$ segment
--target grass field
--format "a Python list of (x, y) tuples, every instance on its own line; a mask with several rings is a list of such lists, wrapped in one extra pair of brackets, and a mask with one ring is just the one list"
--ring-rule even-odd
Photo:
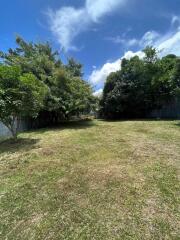
[(0, 143), (0, 239), (26, 240), (59, 239), (77, 240), (146, 239), (152, 240), (180, 239), (179, 191), (180, 187), (179, 183), (180, 151), (180, 124), (176, 121), (126, 121), (116, 122), (94, 121), (85, 121), (87, 122), (72, 123), (56, 129), (47, 129), (21, 134), (18, 143), (12, 143), (8, 141)]

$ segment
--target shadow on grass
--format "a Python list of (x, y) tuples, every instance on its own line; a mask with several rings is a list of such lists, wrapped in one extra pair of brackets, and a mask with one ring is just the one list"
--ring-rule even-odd
[[(126, 121), (135, 122), (162, 122), (177, 121), (177, 119), (169, 118), (121, 118), (119, 119), (98, 119), (99, 121), (110, 122), (128, 122)], [(180, 122), (179, 125), (180, 127)]]
[(86, 129), (91, 127), (96, 126), (96, 124), (93, 120), (89, 119), (85, 120), (81, 120), (77, 121), (76, 120), (74, 121), (62, 122), (55, 126), (51, 126), (44, 128), (37, 129), (35, 130), (31, 130), (27, 132), (35, 132), (36, 134), (40, 134), (51, 131), (57, 130), (74, 129), (72, 130)]
[(175, 126), (180, 127), (180, 121), (174, 124)]
[[(11, 140), (13, 139), (8, 139), (0, 141), (0, 153), (8, 152), (13, 153), (19, 151), (28, 151), (34, 148), (35, 148), (35, 146), (40, 140), (41, 139), (25, 138), (20, 138), (20, 137), (15, 141)], [(29, 133), (42, 134), (47, 132), (56, 130), (73, 129), (86, 129), (94, 126), (97, 124), (93, 121), (88, 119), (88, 120), (73, 121), (65, 122), (61, 122), (59, 125), (55, 126), (52, 127), (52, 126), (45, 128), (27, 131)]]
[(39, 141), (39, 139), (25, 138), (19, 138), (15, 141), (11, 139), (8, 139), (0, 142), (0, 153), (8, 152), (13, 153), (19, 151), (28, 151), (34, 148), (34, 147)]

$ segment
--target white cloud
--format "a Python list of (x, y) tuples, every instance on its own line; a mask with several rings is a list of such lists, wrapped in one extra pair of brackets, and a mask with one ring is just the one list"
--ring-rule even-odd
[(150, 46), (153, 45), (156, 40), (160, 37), (160, 34), (155, 31), (148, 31), (148, 33), (147, 31), (139, 42), (141, 47), (142, 44), (144, 47), (146, 46)]
[[(180, 28), (178, 27), (175, 32), (170, 32), (168, 33), (164, 36), (162, 36), (158, 33), (154, 31), (149, 31), (145, 33), (141, 39), (139, 39), (139, 43), (141, 43), (141, 49), (143, 46), (143, 48), (147, 45), (152, 45), (158, 49), (160, 57), (162, 57), (168, 54), (174, 54), (180, 56)], [(114, 71), (120, 70), (121, 63), (121, 59), (124, 58), (129, 59), (135, 56), (139, 56), (140, 58), (144, 58), (144, 53), (140, 50), (136, 52), (131, 51), (127, 51), (122, 57), (122, 58), (118, 59), (113, 62), (109, 63), (106, 63), (100, 68), (92, 71), (92, 73), (89, 78), (90, 82), (94, 85), (96, 85), (103, 86), (104, 82), (105, 82), (107, 77), (111, 72), (116, 72)], [(140, 49), (140, 44), (139, 47)]]
[(47, 14), (49, 22), (50, 28), (50, 29), (57, 39), (61, 46), (65, 48), (65, 50), (69, 50), (76, 49), (73, 45), (72, 43), (75, 37), (79, 35), (80, 33), (84, 31), (93, 23), (95, 23), (99, 21), (103, 16), (116, 10), (123, 5), (123, 3), (127, 2), (129, 0), (110, 0), (112, 1), (106, 0), (86, 0), (85, 5), (84, 7), (76, 9), (77, 8), (71, 7), (63, 7), (57, 10), (55, 10), (49, 9), (46, 14)]
[(138, 43), (140, 42), (136, 39), (135, 38), (131, 39), (126, 39), (120, 36), (115, 36), (117, 37), (107, 37), (104, 39), (112, 42), (116, 44), (122, 44), (128, 46), (132, 46), (140, 44)]
[(106, 63), (99, 69), (93, 70), (93, 71), (90, 77), (89, 76), (89, 81), (94, 85), (100, 84), (104, 83), (104, 82), (109, 74), (112, 72), (115, 72), (120, 69), (121, 63), (121, 59), (119, 59), (114, 62), (109, 63), (111, 62)]
[(127, 39), (123, 37), (119, 36), (114, 36), (116, 37), (106, 37), (105, 40), (111, 41), (113, 43), (118, 44), (122, 44), (129, 47), (132, 46), (140, 44), (138, 43), (140, 42), (136, 39), (135, 38), (131, 39)]
[(117, 61), (105, 63), (101, 68), (93, 70), (91, 76), (90, 74), (89, 80), (91, 83), (91, 84), (95, 85), (102, 86), (106, 80), (106, 79), (110, 73), (115, 72), (121, 69), (121, 62), (123, 58), (129, 59), (135, 56), (140, 56), (138, 57), (142, 58), (144, 57), (144, 53), (141, 51), (135, 52), (130, 51), (126, 52), (122, 58), (115, 60)]
[(138, 45), (138, 40), (134, 38), (132, 39), (131, 39), (127, 41), (127, 45), (130, 46)]
[(116, 44), (122, 43), (120, 44), (125, 44), (125, 39), (120, 36), (115, 36), (117, 37), (107, 37), (104, 39), (112, 42)]
[(171, 24), (173, 25), (177, 23), (179, 24), (180, 22), (180, 17), (175, 15), (172, 17)]
[(142, 47), (142, 46), (144, 47), (148, 45), (152, 45), (156, 39), (158, 39), (160, 37), (159, 33), (158, 33), (155, 31), (149, 31), (145, 33), (141, 39), (137, 39), (135, 38), (129, 39), (121, 37), (122, 36), (111, 37), (105, 38), (108, 40), (112, 41), (114, 43), (118, 44), (120, 43), (126, 46), (127, 47), (137, 46)]
[(125, 0), (86, 0), (86, 9), (88, 14), (94, 22), (97, 22), (100, 18), (106, 14), (111, 12), (115, 10), (121, 5), (125, 3)]
[(140, 41), (140, 42), (144, 47), (148, 45), (151, 45), (155, 47), (159, 52), (160, 57), (164, 56), (168, 54), (174, 54), (180, 56), (180, 18), (176, 16), (175, 15), (172, 19), (172, 24), (174, 21), (174, 23), (178, 21), (179, 24), (178, 25), (175, 30), (173, 29), (172, 31), (172, 29), (164, 35), (162, 35), (154, 31), (150, 31), (144, 34), (144, 35)]
[[(48, 14), (47, 12), (49, 18), (50, 28), (53, 33), (56, 37), (58, 41), (66, 50), (75, 49), (74, 45), (73, 47), (72, 45), (72, 41), (80, 32), (84, 30), (89, 23), (89, 20), (86, 15), (83, 9), (77, 9), (70, 7), (65, 7), (58, 10), (56, 11), (48, 10)], [(84, 22), (81, 25), (80, 22)]]
[(101, 97), (103, 92), (103, 89), (101, 88), (99, 89), (92, 94), (97, 97)]
[(142, 58), (144, 57), (144, 53), (141, 51), (134, 52), (132, 51), (127, 51), (122, 58), (125, 58), (129, 60), (130, 59), (135, 56), (139, 56), (137, 57)]
[(176, 33), (172, 34), (171, 34), (168, 36), (155, 43), (155, 45), (160, 52), (160, 56), (164, 56), (168, 54), (174, 54), (180, 56), (180, 28)]

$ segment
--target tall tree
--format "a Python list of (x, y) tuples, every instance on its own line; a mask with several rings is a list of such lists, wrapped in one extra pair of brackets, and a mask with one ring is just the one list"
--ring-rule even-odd
[(144, 51), (145, 55), (144, 59), (140, 59), (136, 56), (128, 60), (123, 58), (122, 63), (121, 70), (116, 72), (109, 75), (105, 84), (103, 93), (103, 97), (101, 101), (101, 111), (105, 118), (109, 118), (146, 117), (149, 112), (156, 108), (160, 108), (169, 101), (172, 101), (177, 93), (180, 93), (180, 60), (174, 55), (169, 55), (161, 59), (158, 58), (157, 52), (155, 48), (151, 47), (147, 47)]
[(10, 49), (7, 53), (1, 53), (1, 56), (5, 64), (11, 66), (15, 66), (17, 65), (21, 67), (23, 73), (31, 73), (36, 76), (38, 80), (46, 85), (48, 89), (43, 110), (41, 111), (46, 113), (46, 118), (49, 118), (49, 122), (53, 121), (57, 122), (59, 119), (68, 119), (74, 114), (79, 114), (80, 111), (84, 112), (84, 110), (91, 107), (91, 102), (87, 99), (93, 99), (92, 90), (89, 85), (82, 78), (83, 73), (82, 70), (82, 65), (76, 61), (72, 58), (69, 59), (67, 64), (65, 65), (61, 62), (59, 56), (58, 52), (53, 50), (49, 43), (29, 43), (22, 39), (21, 37), (17, 37), (16, 42), (18, 46), (15, 50)]

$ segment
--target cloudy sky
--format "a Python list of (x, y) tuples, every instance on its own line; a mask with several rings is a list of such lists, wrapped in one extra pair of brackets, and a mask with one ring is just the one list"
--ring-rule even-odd
[(0, 50), (6, 50), (10, 47), (15, 47), (14, 40), (17, 33), (27, 40), (40, 41), (50, 41), (54, 47), (60, 51), (61, 56), (64, 60), (68, 57), (74, 57), (84, 64), (85, 79), (93, 84), (96, 94), (100, 93), (107, 75), (111, 72), (120, 68), (121, 58), (124, 57), (129, 58), (135, 54), (142, 56), (141, 50), (147, 45), (154, 45), (160, 52), (161, 56), (172, 53), (180, 56), (180, 0), (14, 0), (10, 1), (4, 0), (0, 0), (1, 17), (0, 26)]

